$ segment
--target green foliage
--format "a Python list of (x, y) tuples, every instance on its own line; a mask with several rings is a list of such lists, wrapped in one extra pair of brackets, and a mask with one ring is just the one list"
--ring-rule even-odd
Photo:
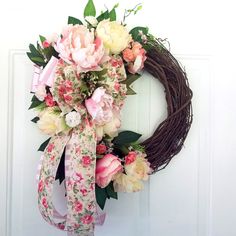
[(116, 145), (123, 146), (121, 145), (126, 145), (137, 141), (142, 135), (134, 132), (132, 131), (123, 131), (119, 133), (118, 136), (113, 139), (113, 143)]
[(129, 95), (136, 95), (136, 93), (132, 88), (128, 87), (127, 86), (127, 90), (126, 94)]
[(41, 101), (34, 95), (31, 100), (31, 104), (29, 108), (27, 109), (32, 109), (37, 107), (41, 105), (43, 103), (45, 103)]
[(93, 0), (88, 0), (88, 2), (84, 10), (84, 17), (89, 16), (96, 16), (96, 10), (95, 6), (93, 2)]
[(100, 188), (97, 184), (95, 187), (96, 200), (100, 208), (103, 210), (105, 206), (106, 200), (111, 198), (116, 199), (118, 199), (118, 195), (117, 192), (114, 191), (113, 182), (111, 181), (109, 185), (107, 187), (103, 188)]
[(126, 84), (127, 88), (127, 90), (126, 94), (129, 95), (135, 95), (136, 93), (130, 86), (131, 84), (141, 77), (141, 75), (139, 74), (128, 74), (127, 77), (127, 79), (121, 82), (124, 84)]
[(68, 18), (68, 24), (76, 25), (77, 24), (82, 25), (83, 24), (82, 21), (74, 17), (70, 16)]
[(33, 123), (37, 123), (39, 119), (39, 117), (35, 116), (37, 117), (35, 117), (31, 120)]
[(43, 55), (40, 51), (40, 50), (36, 48), (33, 44), (30, 44), (29, 47), (30, 52), (27, 52), (27, 55), (32, 62), (39, 66), (43, 66), (43, 68), (46, 64), (45, 59)]
[(146, 27), (141, 27), (139, 26), (134, 28), (130, 31), (130, 35), (131, 34), (134, 41), (138, 41), (138, 42), (142, 43), (142, 39), (140, 33), (141, 32), (145, 35), (149, 34), (148, 33), (148, 30), (150, 30)]
[(111, 11), (107, 10), (106, 11), (101, 13), (97, 18), (98, 22), (99, 22), (106, 19), (110, 19), (111, 21), (115, 21), (116, 19), (116, 9), (119, 5), (120, 4), (116, 4), (112, 9)]
[(42, 151), (43, 152), (47, 146), (51, 138), (49, 138), (44, 142), (42, 143), (38, 149), (38, 151)]

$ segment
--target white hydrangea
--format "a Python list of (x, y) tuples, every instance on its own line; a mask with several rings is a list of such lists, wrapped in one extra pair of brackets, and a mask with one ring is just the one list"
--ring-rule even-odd
[(81, 116), (79, 112), (73, 111), (71, 112), (70, 112), (66, 115), (65, 119), (66, 123), (69, 127), (73, 128), (80, 124), (81, 122)]

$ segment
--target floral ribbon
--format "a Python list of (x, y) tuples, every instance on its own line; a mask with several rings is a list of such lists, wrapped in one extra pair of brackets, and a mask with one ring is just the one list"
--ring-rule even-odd
[[(96, 146), (95, 126), (87, 120), (77, 128), (73, 129), (70, 133), (60, 133), (52, 137), (44, 152), (40, 173), (38, 187), (38, 202), (40, 211), (44, 219), (49, 223), (60, 229), (84, 236), (93, 235), (96, 210), (95, 185)], [(62, 154), (65, 149), (65, 181), (67, 205), (67, 216), (61, 216), (60, 214), (55, 208), (52, 201), (53, 187), (57, 170)]]

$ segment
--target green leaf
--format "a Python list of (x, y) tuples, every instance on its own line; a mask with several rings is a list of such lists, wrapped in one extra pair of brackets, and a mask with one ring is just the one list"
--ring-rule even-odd
[(118, 195), (117, 192), (114, 191), (113, 182), (109, 182), (111, 183), (105, 188), (106, 190), (106, 192), (108, 196), (108, 198), (118, 199)]
[(47, 146), (51, 138), (49, 138), (44, 142), (42, 143), (38, 149), (38, 151), (42, 151), (43, 152)]
[(75, 24), (83, 25), (82, 21), (74, 17), (70, 16), (68, 18), (68, 24), (77, 25)]
[(116, 11), (114, 7), (110, 12), (109, 15), (110, 20), (112, 21), (116, 21)]
[(28, 107), (29, 110), (37, 107), (43, 103), (45, 103), (39, 100), (38, 99), (35, 95), (34, 95), (31, 100), (31, 104), (29, 108)]
[(140, 27), (136, 27), (131, 30), (130, 33), (131, 34), (134, 41), (142, 42), (142, 39), (140, 33), (141, 30), (143, 34), (146, 35), (148, 34), (148, 28), (146, 27), (142, 27), (138, 26)]
[(118, 136), (113, 139), (113, 143), (116, 145), (123, 145), (132, 143), (137, 141), (142, 135), (134, 132), (132, 131), (123, 131), (118, 134)]
[(95, 189), (96, 199), (97, 203), (103, 211), (103, 209), (104, 209), (107, 197), (107, 194), (105, 188), (101, 188), (97, 185), (96, 184)]
[(109, 18), (109, 12), (107, 9), (105, 12), (101, 13), (102, 14), (97, 17), (97, 21), (100, 22), (101, 21)]
[(139, 74), (131, 74), (129, 75), (128, 75), (126, 80), (125, 80), (120, 83), (126, 84), (128, 88), (133, 82), (134, 82), (142, 76)]
[(31, 120), (33, 123), (37, 123), (39, 119), (39, 117), (35, 116), (37, 117), (35, 117)]
[(95, 6), (93, 2), (93, 0), (88, 0), (88, 2), (84, 10), (84, 17), (89, 16), (96, 16), (96, 10)]
[(45, 63), (44, 59), (40, 57), (31, 57), (31, 60), (34, 62)]
[(127, 89), (127, 90), (126, 94), (129, 95), (136, 95), (136, 93), (133, 89), (128, 86)]
[(42, 44), (46, 39), (47, 38), (41, 35), (39, 35), (39, 37)]

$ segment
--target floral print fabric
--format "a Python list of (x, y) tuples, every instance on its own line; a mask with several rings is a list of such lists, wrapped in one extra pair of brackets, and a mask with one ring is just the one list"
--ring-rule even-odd
[[(84, 236), (93, 234), (94, 228), (94, 219), (96, 210), (95, 187), (95, 176), (96, 154), (96, 141), (94, 125), (87, 121), (85, 121), (82, 125), (68, 133), (61, 133), (52, 137), (48, 145), (45, 150), (39, 179), (38, 188), (39, 197), (38, 200), (40, 212), (46, 221), (60, 229), (64, 230)], [(55, 180), (56, 173), (64, 148), (65, 150), (65, 182), (67, 197), (67, 215), (64, 217), (59, 214), (53, 205), (52, 198), (53, 188), (53, 184)]]

